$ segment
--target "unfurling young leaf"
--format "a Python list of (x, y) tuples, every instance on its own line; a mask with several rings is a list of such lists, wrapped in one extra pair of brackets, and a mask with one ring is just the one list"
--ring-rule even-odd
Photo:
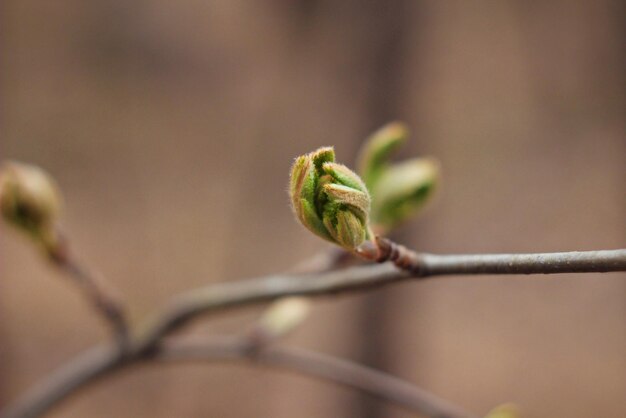
[(364, 180), (367, 187), (371, 189), (389, 164), (389, 158), (392, 152), (405, 142), (408, 136), (408, 129), (405, 124), (398, 122), (392, 122), (385, 125), (367, 138), (362, 147), (357, 158), (357, 167), (358, 171)]
[(388, 231), (418, 212), (432, 195), (439, 181), (439, 164), (435, 159), (431, 158), (414, 159), (399, 163), (391, 163), (389, 159), (392, 152), (404, 142), (408, 136), (408, 128), (400, 122), (393, 122), (384, 126), (373, 134), (366, 140), (359, 153), (358, 162), (359, 171), (371, 193), (372, 203), (371, 223), (381, 231)]
[(395, 164), (385, 170), (375, 185), (372, 191), (373, 198), (372, 211), (372, 217), (377, 224), (389, 229), (406, 220), (418, 212), (431, 196), (436, 186), (439, 175), (439, 165), (437, 161), (431, 158), (419, 158)]

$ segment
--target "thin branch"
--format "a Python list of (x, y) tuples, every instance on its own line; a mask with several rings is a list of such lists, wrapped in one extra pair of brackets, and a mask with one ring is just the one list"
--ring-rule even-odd
[(547, 253), (503, 254), (438, 255), (416, 252), (383, 237), (376, 236), (375, 242), (368, 241), (356, 249), (356, 253), (366, 259), (382, 263), (389, 261), (393, 262), (398, 268), (409, 272), (417, 277), (425, 277), (441, 275), (515, 274), (540, 274), (626, 271), (626, 249), (593, 251)]
[(160, 311), (124, 353), (106, 348), (97, 348), (89, 352), (83, 357), (63, 367), (29, 392), (0, 414), (0, 418), (35, 418), (85, 385), (128, 365), (135, 363), (158, 353), (159, 345), (165, 336), (199, 315), (232, 308), (267, 302), (286, 296), (325, 296), (366, 290), (412, 279), (441, 275), (478, 274), (512, 274), (626, 271), (626, 249), (617, 250), (538, 254), (448, 255), (418, 254), (420, 268), (413, 271), (400, 270), (390, 263), (358, 267), (307, 276), (289, 275), (277, 275), (232, 283), (213, 285), (190, 291), (174, 299), (172, 304)]
[(359, 291), (415, 278), (420, 279), (434, 276), (451, 275), (504, 274), (545, 274), (579, 272), (607, 272), (626, 271), (626, 249), (615, 250), (527, 254), (442, 255), (419, 253), (413, 253), (412, 269), (400, 270), (391, 264), (357, 267), (320, 274), (306, 276), (280, 275), (224, 284), (213, 285), (191, 291), (177, 298), (163, 314), (158, 315), (140, 343), (139, 350), (150, 350), (161, 337), (180, 327), (198, 315), (235, 307), (266, 302), (285, 296), (317, 296)]
[(267, 366), (282, 368), (323, 380), (332, 382), (361, 391), (385, 401), (402, 406), (413, 412), (435, 418), (471, 418), (475, 416), (419, 388), (408, 382), (385, 373), (349, 361), (302, 349), (286, 347), (271, 347), (251, 352), (248, 341), (242, 338), (222, 338), (210, 337), (167, 342), (157, 356), (158, 360), (195, 361), (199, 360), (214, 362), (235, 360), (247, 360)]
[(108, 346), (103, 345), (92, 348), (69, 362), (54, 372), (50, 374), (19, 398), (0, 412), (0, 418), (34, 418), (42, 416), (53, 407), (71, 395), (77, 393), (103, 377), (111, 375), (126, 365), (131, 365), (130, 359), (125, 359), (116, 345)]
[[(100, 281), (96, 281), (93, 276), (72, 257), (66, 239), (50, 259), (53, 263), (75, 281), (94, 307), (112, 326), (117, 338), (118, 347), (112, 349), (106, 346), (95, 347), (48, 376), (7, 408), (0, 410), (0, 418), (34, 418), (42, 415), (51, 408), (79, 390), (107, 375), (115, 372), (119, 369), (137, 362), (146, 357), (150, 350), (145, 348), (147, 342), (132, 344), (122, 306), (109, 290), (105, 291)], [(335, 247), (329, 248), (298, 264), (291, 270), (292, 274), (315, 271), (326, 272), (349, 264), (353, 258), (351, 254)], [(140, 349), (131, 350), (131, 347), (144, 347)]]
[(132, 358), (121, 356), (118, 350), (111, 347), (100, 346), (86, 352), (48, 377), (26, 395), (0, 414), (1, 418), (35, 418), (41, 416), (60, 401), (77, 392), (85, 389), (105, 377), (109, 377), (127, 368), (149, 363), (153, 361), (209, 361), (213, 362), (226, 361), (249, 361), (272, 367), (283, 368), (324, 380), (333, 382), (362, 391), (378, 398), (430, 417), (443, 418), (474, 418), (474, 416), (447, 402), (405, 381), (379, 371), (344, 360), (302, 349), (282, 347), (263, 348), (259, 351), (251, 351), (249, 341), (244, 338), (209, 337), (202, 339), (171, 340), (167, 342), (153, 355), (136, 356)]
[(87, 300), (98, 313), (110, 326), (120, 351), (124, 351), (128, 349), (129, 343), (129, 337), (128, 322), (123, 304), (110, 285), (76, 260), (69, 248), (67, 240), (63, 237), (61, 243), (50, 256), (51, 261), (76, 284)]

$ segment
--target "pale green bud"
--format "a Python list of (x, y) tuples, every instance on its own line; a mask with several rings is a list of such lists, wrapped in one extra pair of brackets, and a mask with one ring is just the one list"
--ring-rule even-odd
[(392, 152), (405, 142), (408, 136), (408, 129), (406, 125), (400, 122), (392, 122), (385, 125), (367, 138), (360, 150), (357, 160), (357, 167), (358, 171), (364, 180), (367, 187), (371, 189), (389, 164), (389, 158)]
[(433, 158), (420, 158), (406, 161), (392, 165), (384, 171), (372, 189), (372, 193), (375, 197), (372, 203), (372, 219), (375, 219), (377, 224), (389, 229), (406, 220), (418, 211), (431, 197), (437, 185), (439, 174), (439, 163)]
[(520, 418), (521, 416), (517, 406), (513, 404), (504, 404), (499, 406), (498, 406), (489, 412), (484, 418)]
[(369, 137), (362, 146), (358, 159), (359, 171), (371, 193), (372, 203), (371, 222), (382, 231), (387, 231), (418, 212), (432, 195), (439, 178), (439, 166), (435, 159), (428, 158), (416, 159), (398, 163), (391, 163), (389, 159), (392, 152), (400, 146), (408, 137), (408, 128), (400, 122), (393, 122), (384, 126)]
[(271, 304), (259, 320), (257, 326), (257, 330), (262, 334), (263, 338), (275, 339), (283, 337), (296, 328), (308, 317), (311, 307), (311, 303), (308, 298), (300, 297), (287, 297), (278, 300)]
[(358, 246), (366, 239), (370, 238), (369, 227), (370, 198), (368, 191), (363, 182), (353, 171), (342, 165), (334, 162), (335, 156), (332, 147), (325, 147), (313, 152), (297, 158), (291, 170), (290, 185), (289, 191), (293, 209), (300, 222), (312, 232), (325, 239), (351, 250)]
[(26, 233), (38, 243), (42, 245), (45, 249), (50, 250), (57, 244), (58, 239), (56, 231), (56, 225), (61, 207), (61, 197), (57, 187), (52, 177), (39, 167), (16, 162), (6, 162), (0, 173), (0, 210), (4, 219), (11, 225)]

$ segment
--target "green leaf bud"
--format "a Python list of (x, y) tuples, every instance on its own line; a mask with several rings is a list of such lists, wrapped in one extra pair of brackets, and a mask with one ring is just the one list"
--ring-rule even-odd
[(363, 178), (367, 187), (371, 189), (389, 164), (389, 158), (392, 152), (405, 142), (408, 136), (408, 129), (406, 125), (400, 122), (392, 122), (385, 125), (367, 138), (362, 147), (357, 158), (357, 167), (358, 171)]
[(335, 156), (332, 147), (325, 147), (313, 152), (297, 158), (292, 166), (289, 191), (293, 209), (299, 221), (312, 232), (322, 238), (337, 244), (351, 251), (365, 240), (370, 238), (369, 225), (369, 216), (371, 200), (367, 188), (359, 176), (345, 166), (334, 162)]
[(416, 159), (399, 163), (393, 163), (389, 161), (391, 154), (408, 138), (408, 128), (400, 122), (393, 122), (384, 126), (369, 137), (362, 146), (358, 159), (359, 171), (371, 193), (372, 199), (371, 223), (381, 232), (387, 231), (409, 218), (419, 211), (433, 194), (439, 178), (439, 166), (436, 160), (429, 158)]
[(406, 220), (423, 207), (432, 195), (436, 188), (439, 176), (439, 163), (433, 158), (418, 158), (395, 164), (387, 168), (382, 174), (373, 188), (372, 193), (375, 197), (372, 203), (372, 217), (376, 223), (384, 228), (389, 229)]

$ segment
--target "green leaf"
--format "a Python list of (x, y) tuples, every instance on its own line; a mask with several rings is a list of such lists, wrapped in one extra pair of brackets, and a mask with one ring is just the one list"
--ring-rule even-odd
[(401, 145), (408, 138), (408, 128), (402, 122), (393, 122), (384, 126), (370, 136), (362, 146), (357, 159), (357, 168), (367, 187), (372, 190), (381, 175), (389, 164), (388, 161), (391, 153)]
[(361, 244), (366, 239), (366, 231), (363, 226), (362, 221), (357, 218), (355, 214), (349, 211), (340, 211), (337, 215), (337, 223), (336, 228), (337, 230), (336, 237), (342, 247), (351, 248), (355, 248)]
[(320, 219), (311, 203), (304, 199), (301, 199), (300, 201), (301, 213), (300, 222), (312, 232), (322, 238), (328, 240), (332, 242), (333, 240), (327, 229), (321, 219)]
[(356, 212), (361, 220), (366, 221), (370, 210), (370, 199), (368, 194), (339, 184), (328, 184), (324, 186), (324, 190), (331, 201), (348, 206)]
[(404, 221), (418, 212), (432, 196), (439, 180), (439, 165), (437, 161), (431, 158), (421, 158), (407, 161), (389, 166), (380, 178), (373, 189), (374, 199), (372, 203), (372, 210), (371, 217), (373, 223), (389, 229)]
[(323, 171), (331, 176), (338, 183), (357, 190), (367, 193), (367, 188), (364, 183), (358, 175), (344, 165), (332, 162), (328, 162), (323, 165)]
[(316, 170), (319, 175), (323, 174), (322, 167), (324, 163), (329, 162), (335, 162), (335, 155), (333, 147), (322, 147), (317, 150), (309, 154), (312, 161), (315, 166)]

